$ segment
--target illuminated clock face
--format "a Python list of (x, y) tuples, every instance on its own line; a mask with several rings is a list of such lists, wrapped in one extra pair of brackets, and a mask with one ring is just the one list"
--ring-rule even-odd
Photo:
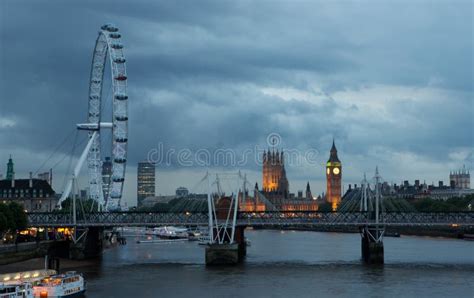
[(327, 168), (327, 173), (329, 176), (330, 172), (330, 168)]
[(339, 167), (338, 169), (337, 167), (333, 169), (333, 173), (336, 175), (338, 175), (340, 172)]

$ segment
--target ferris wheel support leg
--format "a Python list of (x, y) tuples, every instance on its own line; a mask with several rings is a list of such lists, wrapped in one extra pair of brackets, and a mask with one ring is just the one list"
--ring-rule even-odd
[(75, 178), (79, 176), (80, 171), (87, 157), (87, 155), (94, 141), (97, 136), (97, 132), (94, 132), (91, 136), (91, 137), (87, 144), (78, 161), (70, 179), (69, 180), (63, 193), (60, 199), (57, 204), (59, 208), (61, 208), (61, 204), (70, 194), (72, 189), (73, 183)]

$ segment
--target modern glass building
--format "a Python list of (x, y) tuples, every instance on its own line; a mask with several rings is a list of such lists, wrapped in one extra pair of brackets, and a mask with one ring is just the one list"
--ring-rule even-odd
[(137, 178), (137, 206), (140, 207), (144, 199), (148, 197), (155, 196), (155, 164), (146, 161), (138, 163)]

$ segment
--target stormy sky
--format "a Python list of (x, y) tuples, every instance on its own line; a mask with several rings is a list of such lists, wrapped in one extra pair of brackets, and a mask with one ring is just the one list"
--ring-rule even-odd
[[(473, 60), (474, 21), (472, 1), (141, 1), (43, 1), (3, 0), (0, 4), (0, 172), (5, 174), (8, 157), (13, 154), (18, 178), (27, 177), (29, 171), (41, 172), (53, 167), (56, 192), (62, 192), (65, 173), (84, 147), (85, 133), (75, 133), (75, 124), (86, 120), (88, 83), (93, 49), (99, 28), (103, 23), (115, 23), (121, 30), (127, 61), (129, 104), (129, 153), (125, 191), (127, 203), (134, 206), (136, 194), (136, 164), (158, 152), (189, 152), (189, 157), (175, 156), (157, 165), (157, 193), (170, 194), (179, 186), (193, 187), (209, 168), (213, 171), (244, 171), (252, 183), (261, 182), (260, 166), (253, 156), (269, 146), (267, 138), (271, 133), (279, 138), (278, 149), (296, 152), (299, 157), (289, 162), (287, 170), (291, 191), (296, 192), (309, 181), (315, 194), (325, 191), (324, 164), (334, 137), (343, 166), (343, 184), (359, 183), (364, 172), (372, 174), (377, 164), (385, 181), (392, 182), (419, 179), (428, 183), (446, 180), (450, 170), (473, 166), (474, 137)], [(196, 162), (196, 156), (207, 151), (212, 158), (218, 150), (232, 151), (238, 160), (251, 150), (248, 160), (242, 163)], [(104, 114), (110, 114), (110, 83), (107, 79), (104, 88)]]

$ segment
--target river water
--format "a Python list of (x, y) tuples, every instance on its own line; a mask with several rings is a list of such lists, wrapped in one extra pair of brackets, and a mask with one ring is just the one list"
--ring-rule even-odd
[(156, 244), (137, 244), (134, 238), (128, 238), (128, 244), (107, 250), (99, 264), (78, 269), (84, 273), (88, 283), (87, 297), (361, 297), (474, 297), (474, 242), (453, 239), (407, 236), (396, 238), (385, 238), (385, 265), (377, 267), (364, 266), (360, 261), (360, 236), (356, 234), (324, 233), (315, 232), (247, 230), (246, 235), (251, 242), (245, 262), (240, 266), (211, 268), (204, 266), (204, 248), (195, 242)]

